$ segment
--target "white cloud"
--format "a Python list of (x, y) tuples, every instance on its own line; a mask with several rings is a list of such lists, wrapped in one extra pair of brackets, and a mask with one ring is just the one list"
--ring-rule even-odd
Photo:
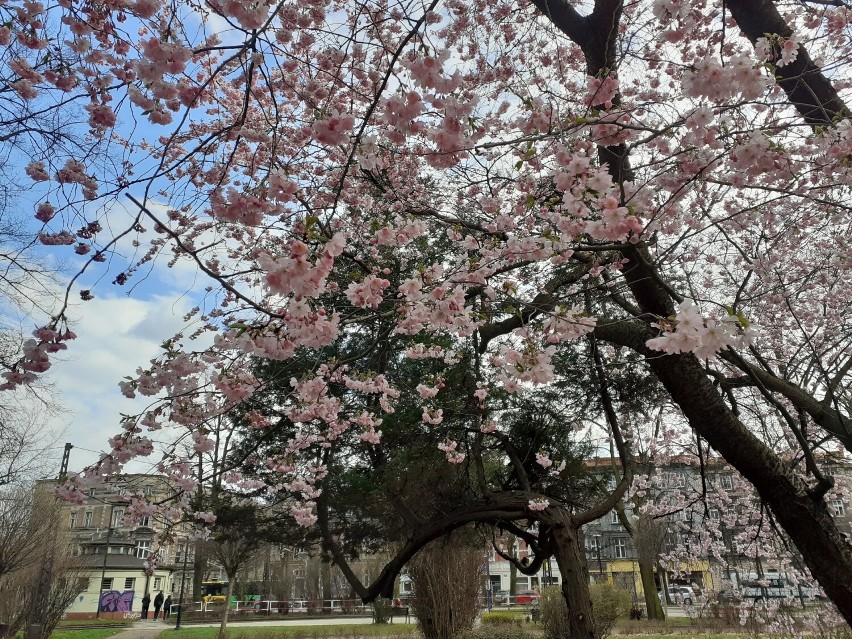
[[(190, 299), (168, 296), (157, 296), (146, 300), (117, 297), (96, 298), (79, 308), (79, 320), (73, 324), (79, 339), (70, 342), (66, 356), (52, 366), (49, 376), (59, 395), (57, 399), (69, 413), (63, 416), (64, 423), (55, 425), (65, 432), (65, 441), (74, 444), (69, 469), (77, 470), (97, 460), (97, 452), (106, 449), (108, 438), (118, 433), (121, 413), (134, 414), (143, 410), (146, 404), (145, 399), (129, 400), (121, 394), (117, 384), (124, 376), (133, 376), (138, 366), (144, 367), (161, 352), (160, 344), (184, 327), (183, 316), (191, 306)], [(130, 469), (141, 472), (149, 470), (145, 464), (138, 464)]]

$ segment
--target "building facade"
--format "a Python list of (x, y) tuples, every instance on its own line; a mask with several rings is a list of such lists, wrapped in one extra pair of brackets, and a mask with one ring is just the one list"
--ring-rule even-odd
[[(68, 609), (68, 618), (111, 617), (141, 612), (141, 601), (147, 591), (153, 599), (160, 590), (177, 600), (182, 580), (185, 592), (192, 593), (193, 545), (178, 527), (171, 532), (175, 542), (157, 545), (157, 535), (170, 523), (149, 518), (134, 522), (127, 517), (127, 493), (141, 493), (155, 501), (168, 499), (176, 491), (165, 477), (138, 474), (124, 476), (111, 483), (89, 491), (86, 504), (60, 503), (59, 525), (71, 541), (74, 567), (81, 573), (85, 589)], [(146, 563), (154, 551), (158, 553), (156, 568), (148, 571)], [(55, 482), (42, 482), (48, 489)]]

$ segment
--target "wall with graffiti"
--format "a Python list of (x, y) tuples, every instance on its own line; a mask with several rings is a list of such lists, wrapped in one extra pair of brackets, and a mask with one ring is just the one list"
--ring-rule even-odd
[(128, 612), (132, 610), (134, 595), (134, 591), (130, 590), (122, 592), (115, 590), (102, 592), (100, 599), (99, 606), (100, 612)]

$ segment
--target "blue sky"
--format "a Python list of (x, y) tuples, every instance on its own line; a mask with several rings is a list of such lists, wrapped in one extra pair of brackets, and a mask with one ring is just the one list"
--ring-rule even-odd
[[(55, 402), (65, 411), (51, 417), (48, 424), (53, 435), (45, 450), (49, 467), (58, 469), (65, 441), (73, 444), (69, 469), (79, 470), (97, 460), (99, 452), (107, 448), (107, 439), (118, 433), (121, 414), (134, 414), (142, 411), (150, 399), (129, 400), (121, 394), (117, 383), (125, 377), (134, 375), (137, 368), (144, 367), (161, 352), (160, 345), (185, 326), (184, 315), (198, 303), (192, 290), (199, 285), (198, 274), (192, 264), (182, 260), (174, 268), (167, 268), (164, 259), (154, 263), (151, 269), (122, 287), (112, 284), (115, 275), (125, 269), (134, 250), (129, 239), (117, 247), (115, 255), (106, 263), (93, 265), (72, 286), (69, 308), (66, 313), (78, 338), (68, 343), (68, 350), (58, 355), (44, 379), (53, 388)], [(63, 287), (82, 264), (82, 259), (72, 254), (71, 247), (57, 247), (52, 251), (39, 247), (37, 256), (43, 263), (58, 266), (63, 256), (72, 255), (61, 268)], [(48, 314), (36, 312), (22, 320), (25, 333), (49, 320)], [(80, 289), (91, 289), (95, 298), (84, 303), (79, 295)], [(150, 470), (150, 464), (134, 464), (130, 469), (136, 472)], [(121, 216), (123, 206), (117, 205), (111, 213)], [(58, 288), (54, 290), (58, 297), (65, 292)]]

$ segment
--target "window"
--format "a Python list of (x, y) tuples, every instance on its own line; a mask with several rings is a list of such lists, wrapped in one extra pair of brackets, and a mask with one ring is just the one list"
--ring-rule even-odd
[(728, 475), (722, 475), (720, 479), (721, 479), (721, 485), (724, 490), (733, 490), (733, 485), (732, 476)]
[(131, 577), (129, 577), (124, 579), (124, 590), (126, 591), (130, 590), (134, 590), (135, 584), (135, 578)]
[(600, 537), (597, 535), (595, 535), (587, 538), (587, 546), (591, 551), (596, 552), (600, 545)]
[(151, 485), (145, 485), (143, 489), (144, 495), (149, 496), (153, 494), (153, 486)]
[(673, 482), (674, 487), (679, 488), (684, 488), (686, 484), (686, 477), (684, 473), (676, 472), (678, 473), (674, 473)]
[(115, 528), (119, 526), (124, 516), (124, 508), (114, 508), (112, 512), (112, 520), (111, 527)]
[(616, 510), (612, 510), (610, 516), (610, 523), (613, 524), (618, 524), (619, 522), (618, 512)]
[(101, 588), (101, 590), (112, 590), (113, 586), (113, 577), (108, 577), (110, 578), (106, 578), (102, 579)]
[(93, 513), (92, 511), (88, 511), (84, 513), (84, 527), (88, 528), (92, 527)]
[(77, 525), (77, 522), (78, 512), (74, 511), (70, 513), (70, 528), (74, 529)]
[(615, 558), (619, 559), (623, 559), (627, 557), (627, 542), (625, 538), (618, 538), (614, 540), (614, 554)]
[(716, 521), (720, 520), (721, 513), (720, 513), (719, 509), (715, 508), (711, 508), (709, 511), (710, 519)]
[(90, 497), (94, 497), (96, 493), (96, 489), (94, 488), (90, 488), (88, 491), (88, 496)]
[(843, 501), (840, 499), (830, 500), (828, 504), (829, 508), (832, 515), (837, 517), (841, 517), (845, 515), (845, 509)]
[(138, 541), (135, 552), (135, 557), (143, 559), (147, 559), (150, 554), (151, 550), (151, 541)]
[(150, 518), (151, 517), (145, 516), (143, 517), (142, 517), (139, 523), (140, 526), (150, 527)]
[(180, 563), (184, 561), (193, 561), (193, 554), (187, 542), (186, 544), (178, 546), (175, 559), (176, 563)]
[(158, 591), (162, 589), (162, 577), (155, 577), (154, 580), (153, 590)]

